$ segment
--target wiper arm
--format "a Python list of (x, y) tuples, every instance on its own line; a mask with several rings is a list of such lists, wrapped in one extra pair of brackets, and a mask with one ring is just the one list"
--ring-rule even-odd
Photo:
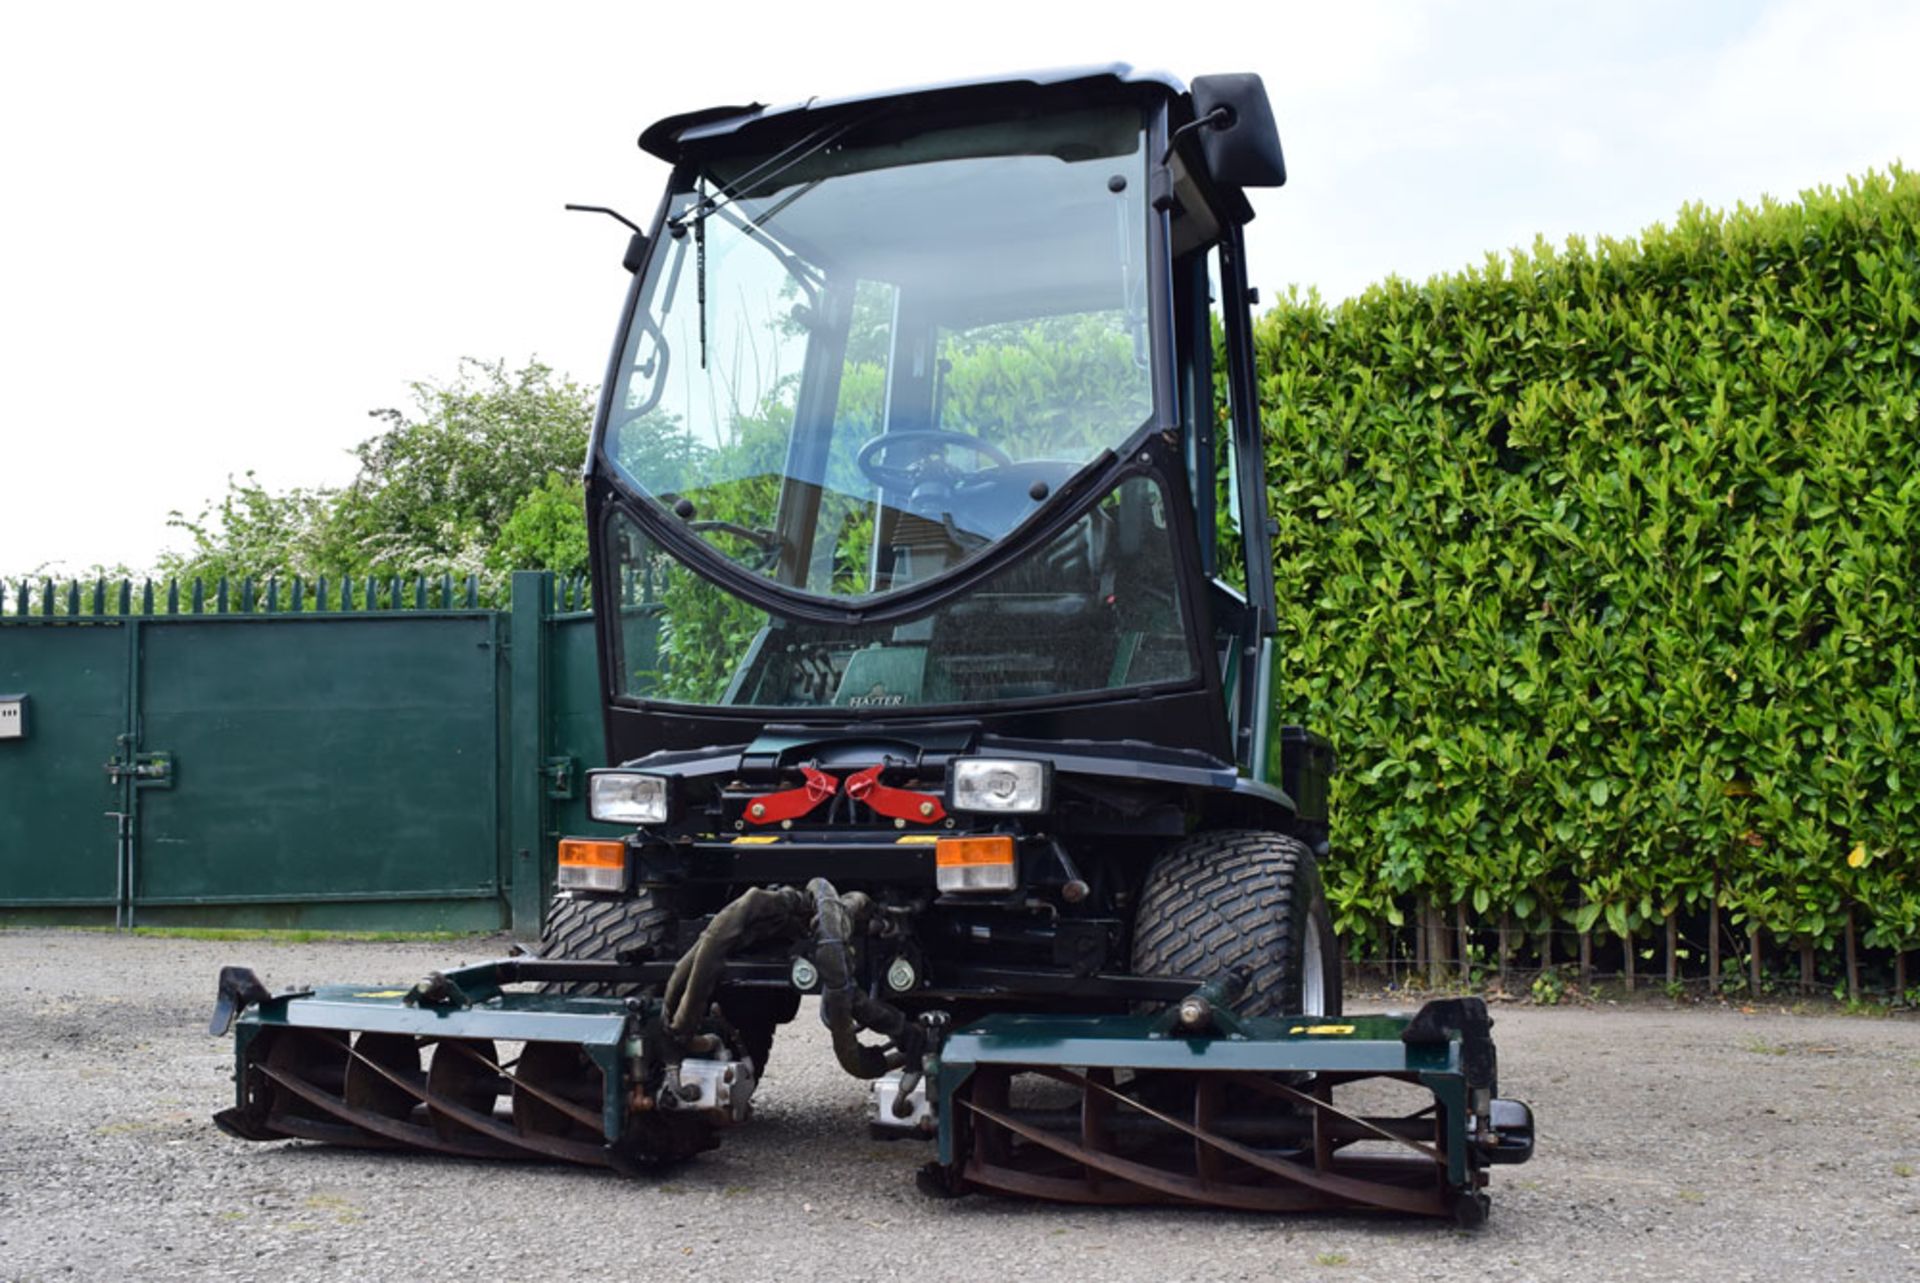
[[(836, 125), (827, 126), (794, 142), (728, 184), (726, 194), (706, 195), (703, 174), (694, 204), (686, 212), (667, 221), (670, 233), (678, 238), (691, 222), (695, 236), (697, 313), (701, 369), (707, 368), (705, 223), (709, 216), (726, 210), (756, 184), (771, 182), (838, 141), (878, 113), (869, 112)], [(761, 231), (761, 224), (818, 185), (817, 179), (747, 224), (732, 214), (729, 219), (750, 235), (759, 234), (771, 248), (774, 242)], [(792, 273), (791, 256), (777, 250), (783, 264)], [(804, 286), (808, 284), (807, 276), (794, 272), (795, 278)], [(817, 303), (817, 293), (809, 289), (810, 298)]]
[(685, 213), (668, 220), (668, 228), (677, 235), (684, 231), (689, 221), (698, 222), (740, 199), (742, 194), (756, 185), (772, 181), (862, 126), (877, 113), (869, 112), (837, 125), (827, 126), (800, 139), (727, 184), (727, 195), (703, 196)]
[(717, 215), (746, 235), (757, 238), (776, 258), (807, 294), (809, 305), (818, 306), (820, 289), (824, 286), (825, 274), (790, 251), (774, 236), (767, 231), (765, 223), (819, 185), (821, 179), (801, 188), (755, 218), (743, 218), (729, 207), (716, 210)]

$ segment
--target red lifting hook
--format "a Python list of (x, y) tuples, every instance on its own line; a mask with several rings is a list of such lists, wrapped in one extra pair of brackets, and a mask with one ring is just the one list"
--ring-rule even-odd
[(839, 790), (839, 780), (809, 765), (802, 765), (801, 769), (806, 782), (802, 787), (768, 794), (749, 803), (744, 814), (747, 822), (756, 825), (765, 825), (799, 818), (810, 813)]

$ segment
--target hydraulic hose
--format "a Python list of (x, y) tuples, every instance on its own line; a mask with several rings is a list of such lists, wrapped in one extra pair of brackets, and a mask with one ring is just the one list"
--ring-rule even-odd
[[(851, 940), (855, 938), (871, 907), (868, 897), (856, 892), (842, 897), (825, 878), (815, 878), (807, 885), (816, 913), (814, 961), (820, 975), (822, 1021), (828, 1027), (837, 1060), (849, 1074), (862, 1079), (874, 1079), (904, 1065), (917, 1071), (924, 1056), (926, 1036), (920, 1026), (898, 1009), (867, 994), (855, 984)], [(858, 1041), (861, 1030), (870, 1030), (889, 1040), (886, 1045), (872, 1046)]]
[(720, 910), (676, 965), (664, 990), (664, 1006), (671, 1034), (682, 1041), (696, 1035), (706, 1017), (728, 957), (743, 944), (774, 934), (802, 935), (811, 903), (808, 893), (790, 887), (750, 889)]
[[(856, 983), (853, 950), (872, 908), (868, 897), (855, 891), (842, 896), (826, 879), (815, 878), (804, 892), (790, 887), (750, 889), (722, 908), (676, 965), (665, 987), (663, 1000), (669, 1034), (682, 1042), (699, 1034), (729, 957), (745, 944), (774, 935), (803, 935), (810, 910), (814, 919), (814, 961), (820, 975), (821, 1013), (840, 1065), (853, 1076), (871, 1080), (903, 1066), (917, 1075), (926, 1049), (927, 1031), (897, 1008), (868, 994)], [(880, 1046), (864, 1044), (857, 1035), (868, 1030), (888, 1040)]]

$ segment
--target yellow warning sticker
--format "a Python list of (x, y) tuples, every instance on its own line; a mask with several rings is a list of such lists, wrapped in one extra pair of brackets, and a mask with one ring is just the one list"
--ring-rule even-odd
[(929, 845), (936, 844), (940, 840), (939, 835), (931, 833), (917, 833), (900, 836), (896, 840), (896, 845)]
[(1342, 1036), (1354, 1034), (1355, 1026), (1350, 1024), (1322, 1024), (1309, 1026), (1297, 1025), (1291, 1028), (1289, 1032), (1296, 1035), (1303, 1034), (1311, 1036)]
[(780, 835), (766, 834), (764, 835), (744, 835), (735, 837), (732, 841), (732, 845), (762, 845), (780, 842)]
[(383, 990), (360, 992), (356, 992), (353, 996), (358, 998), (387, 999), (404, 997), (409, 991), (404, 989)]

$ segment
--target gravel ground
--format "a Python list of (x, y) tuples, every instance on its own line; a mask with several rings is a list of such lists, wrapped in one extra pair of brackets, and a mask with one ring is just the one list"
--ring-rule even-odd
[(1479, 1279), (1920, 1279), (1920, 1021), (1664, 1007), (1499, 1010), (1497, 1034), (1506, 1093), (1532, 1101), (1540, 1123), (1539, 1154), (1528, 1167), (1494, 1169), (1492, 1225), (1473, 1235), (1439, 1224), (1352, 1217), (1269, 1218), (1203, 1211), (1058, 1208), (976, 1197), (946, 1203), (924, 1200), (911, 1181), (926, 1147), (867, 1138), (864, 1087), (841, 1074), (811, 1013), (782, 1031), (752, 1122), (715, 1151), (659, 1180), (628, 1181), (588, 1171), (233, 1142), (207, 1119), (230, 1100), (230, 1043), (204, 1034), (218, 965), (243, 961), (274, 986), (319, 981), (405, 982), (440, 964), (503, 953), (502, 940), (403, 945), (228, 943), (77, 933), (0, 931), (0, 1278), (646, 1278), (997, 1278), (1097, 1273), (1101, 1279), (1266, 1278), (1350, 1280)]

